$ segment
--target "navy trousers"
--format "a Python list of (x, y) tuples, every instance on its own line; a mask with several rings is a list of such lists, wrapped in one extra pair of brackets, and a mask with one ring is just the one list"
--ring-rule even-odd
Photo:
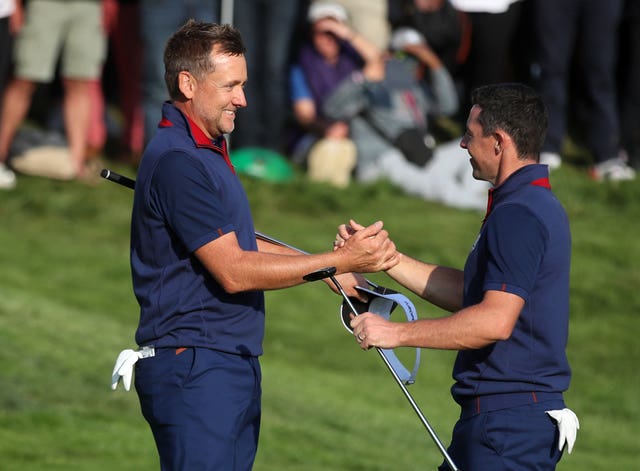
[[(528, 404), (501, 410), (480, 413), (466, 418), (461, 418), (455, 425), (448, 453), (458, 468), (463, 471), (552, 471), (563, 454), (558, 449), (558, 433), (555, 421), (547, 415), (545, 411), (565, 408), (564, 402), (555, 400), (532, 404)], [(448, 465), (444, 463), (439, 467), (440, 471), (449, 471)]]
[(261, 373), (258, 358), (230, 354), (203, 348), (190, 348), (184, 349), (162, 348), (156, 350), (156, 357), (142, 359), (136, 363), (135, 384), (143, 415), (151, 427), (159, 454), (161, 471), (251, 471), (256, 454), (260, 425), (261, 403)]

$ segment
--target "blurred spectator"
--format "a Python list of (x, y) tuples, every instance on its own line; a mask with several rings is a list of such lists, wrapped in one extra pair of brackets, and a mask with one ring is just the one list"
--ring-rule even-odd
[(141, 76), (142, 72), (142, 45), (140, 33), (140, 17), (139, 0), (103, 0), (105, 11), (105, 19), (114, 71), (116, 88), (115, 99), (122, 118), (118, 144), (114, 152), (115, 157), (119, 160), (128, 163), (137, 164), (141, 155), (144, 144), (144, 116), (142, 108)]
[(618, 102), (620, 109), (621, 135), (621, 145), (627, 155), (628, 163), (637, 170), (640, 169), (640, 45), (640, 2), (636, 0), (625, 0), (624, 12), (621, 30), (620, 43), (620, 54), (618, 59), (620, 80), (620, 90)]
[[(13, 48), (13, 36), (18, 31), (22, 24), (22, 0), (0, 0), (0, 106), (2, 102), (2, 94), (10, 74)], [(16, 186), (16, 177), (12, 170), (5, 165), (6, 155), (4, 157), (0, 155), (0, 189), (10, 189)]]
[(101, 78), (90, 81), (89, 85), (90, 107), (89, 125), (87, 127), (87, 144), (86, 161), (97, 158), (104, 150), (107, 138), (107, 129), (105, 121), (105, 100), (103, 91)]
[(520, 23), (523, 4), (523, 0), (449, 0), (455, 9), (465, 13), (470, 22), (471, 34), (468, 55), (461, 71), (464, 88), (462, 96), (461, 112), (465, 114), (462, 120), (466, 119), (466, 114), (470, 106), (469, 100), (471, 90), (483, 85), (509, 81), (513, 79), (512, 56), (514, 41)]
[[(437, 147), (428, 134), (427, 117), (430, 113), (452, 114), (458, 110), (457, 94), (451, 78), (446, 68), (417, 31), (400, 27), (393, 35), (390, 44), (394, 53), (381, 58), (371, 56), (361, 73), (356, 72), (347, 77), (326, 100), (323, 106), (325, 114), (331, 118), (344, 120), (350, 122), (352, 137), (358, 149), (357, 178), (361, 181), (370, 182), (385, 178), (408, 193), (427, 199), (462, 208), (485, 209), (487, 185), (472, 179), (469, 171), (468, 157), (457, 141)], [(428, 67), (434, 100), (430, 100), (415, 75), (417, 63)]]
[(13, 44), (13, 38), (22, 25), (23, 17), (22, 4), (22, 0), (0, 0), (0, 92), (2, 92), (10, 75), (12, 58)]
[(142, 39), (142, 54), (143, 58), (142, 85), (144, 120), (144, 136), (145, 142), (149, 141), (155, 133), (161, 118), (162, 103), (168, 99), (164, 78), (164, 69), (163, 56), (165, 44), (170, 35), (189, 19), (193, 18), (198, 21), (219, 22), (220, 16), (221, 0), (139, 0), (140, 16), (140, 32)]
[(233, 147), (263, 147), (279, 152), (284, 150), (285, 142), (285, 127), (289, 116), (287, 111), (288, 99), (287, 72), (292, 58), (290, 54), (292, 39), (299, 22), (299, 0), (234, 0), (234, 25), (241, 33), (247, 49), (246, 54), (249, 75), (245, 90), (245, 95), (249, 106), (238, 113), (233, 138)]
[[(619, 155), (620, 142), (615, 71), (616, 66), (618, 30), (622, 16), (623, 0), (533, 0), (537, 46), (537, 56), (534, 69), (538, 74), (536, 84), (545, 101), (549, 111), (549, 128), (540, 161), (555, 169), (561, 165), (561, 154), (563, 141), (566, 136), (570, 96), (569, 85), (574, 57), (578, 66), (575, 95), (585, 106), (585, 116), (576, 116), (577, 120), (586, 124), (586, 144), (595, 162), (591, 175), (596, 179), (627, 180), (635, 178), (635, 173)], [(582, 111), (581, 107), (572, 107), (573, 110)]]
[(409, 27), (413, 28), (423, 35), (431, 49), (436, 53), (455, 80), (461, 66), (465, 61), (469, 52), (471, 31), (469, 19), (465, 13), (455, 9), (449, 0), (389, 0), (389, 21), (393, 30), (403, 27)]
[(39, 83), (51, 83), (55, 78), (57, 62), (60, 58), (60, 72), (64, 92), (63, 113), (68, 149), (60, 147), (36, 149), (12, 158), (11, 165), (21, 172), (66, 179), (92, 177), (86, 166), (87, 154), (87, 140), (91, 109), (91, 84), (100, 78), (106, 51), (106, 39), (102, 23), (101, 0), (78, 0), (71, 2), (63, 0), (30, 0), (26, 5), (24, 26), (17, 35), (14, 52), (15, 65), (13, 78), (5, 90), (0, 125), (0, 161), (6, 161), (16, 132), (30, 109), (32, 97)]
[[(388, 0), (339, 0), (337, 3), (341, 4), (349, 14), (350, 24), (353, 29), (364, 36), (368, 41), (375, 45), (378, 49), (383, 50), (387, 47), (390, 36), (390, 27), (387, 16), (388, 6)], [(312, 0), (315, 2), (323, 0)]]
[[(297, 163), (307, 163), (310, 176), (313, 180), (329, 181), (339, 186), (345, 186), (349, 181), (356, 159), (355, 147), (349, 137), (350, 131), (348, 122), (338, 120), (330, 120), (322, 113), (322, 107), (325, 100), (340, 83), (353, 72), (361, 69), (365, 64), (380, 56), (380, 51), (362, 35), (353, 30), (348, 24), (348, 13), (341, 4), (329, 2), (314, 2), (308, 10), (309, 32), (310, 36), (306, 39), (292, 68), (290, 77), (292, 101), (295, 121), (300, 134), (295, 138), (292, 151), (292, 160)], [(328, 146), (332, 152), (324, 151)]]
[[(431, 50), (418, 32), (408, 28), (399, 28), (391, 39), (391, 47), (396, 53), (369, 57), (362, 74), (354, 73), (343, 80), (324, 102), (323, 109), (327, 117), (348, 121), (351, 126), (351, 134), (358, 150), (357, 178), (362, 181), (370, 181), (381, 177), (379, 159), (389, 152), (400, 154), (407, 160), (421, 167), (430, 159), (435, 144), (428, 134), (428, 113), (451, 115), (457, 111), (458, 101), (451, 77), (435, 53)], [(416, 78), (416, 69), (419, 64), (427, 67), (431, 78), (433, 102)]]

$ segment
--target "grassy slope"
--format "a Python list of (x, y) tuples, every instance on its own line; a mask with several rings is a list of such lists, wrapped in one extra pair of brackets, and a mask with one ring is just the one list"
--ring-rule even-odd
[[(157, 470), (153, 441), (139, 412), (135, 392), (109, 391), (109, 377), (117, 352), (133, 345), (137, 308), (131, 292), (128, 263), (128, 234), (131, 191), (105, 182), (95, 188), (24, 177), (16, 191), (0, 194), (0, 411), (0, 454), (3, 470)], [(256, 471), (287, 470), (393, 470), (434, 469), (441, 460), (424, 429), (375, 352), (360, 352), (338, 321), (338, 300), (322, 285), (307, 285), (267, 294), (268, 320), (263, 367), (263, 425)], [(571, 330), (569, 353), (575, 376), (567, 400), (580, 417), (582, 428), (573, 454), (563, 459), (560, 470), (607, 469), (633, 469), (640, 457), (638, 450), (640, 378), (637, 367), (640, 355), (637, 339), (640, 299), (635, 292), (639, 283), (640, 184), (597, 185), (572, 169), (564, 168), (551, 176), (555, 189), (570, 214), (574, 239)], [(387, 186), (355, 186), (343, 192), (298, 181), (281, 187), (246, 179), (258, 230), (309, 251), (324, 250), (333, 238), (336, 225), (352, 216), (365, 224), (382, 218), (401, 250), (416, 257), (458, 266), (462, 264), (479, 226), (482, 214), (454, 210), (408, 197)], [(424, 350), (421, 371), (410, 391), (445, 444), (457, 412), (448, 394), (453, 353)], [(439, 311), (415, 299), (421, 316), (439, 316)], [(375, 274), (370, 277), (393, 288), (388, 278)]]

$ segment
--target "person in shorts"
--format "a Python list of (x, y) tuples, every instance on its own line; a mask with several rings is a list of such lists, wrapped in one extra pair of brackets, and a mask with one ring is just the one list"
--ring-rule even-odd
[(100, 0), (31, 0), (26, 4), (24, 25), (16, 37), (14, 55), (14, 74), (5, 91), (2, 103), (0, 126), (0, 162), (7, 162), (14, 136), (29, 112), (33, 95), (39, 84), (52, 83), (56, 77), (58, 63), (63, 90), (63, 114), (68, 149), (62, 147), (23, 157), (24, 161), (18, 158), (10, 163), (18, 170), (23, 166), (26, 173), (30, 172), (66, 178), (81, 178), (86, 176), (87, 143), (91, 106), (91, 86), (101, 79), (103, 65), (106, 55), (106, 36), (102, 22), (102, 8)]

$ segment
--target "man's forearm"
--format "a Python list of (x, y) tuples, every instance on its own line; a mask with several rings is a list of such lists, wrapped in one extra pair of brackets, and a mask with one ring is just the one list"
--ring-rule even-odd
[(450, 312), (458, 311), (462, 306), (463, 284), (463, 272), (457, 269), (424, 263), (402, 254), (399, 264), (385, 272), (392, 278), (400, 284), (431, 303)]

